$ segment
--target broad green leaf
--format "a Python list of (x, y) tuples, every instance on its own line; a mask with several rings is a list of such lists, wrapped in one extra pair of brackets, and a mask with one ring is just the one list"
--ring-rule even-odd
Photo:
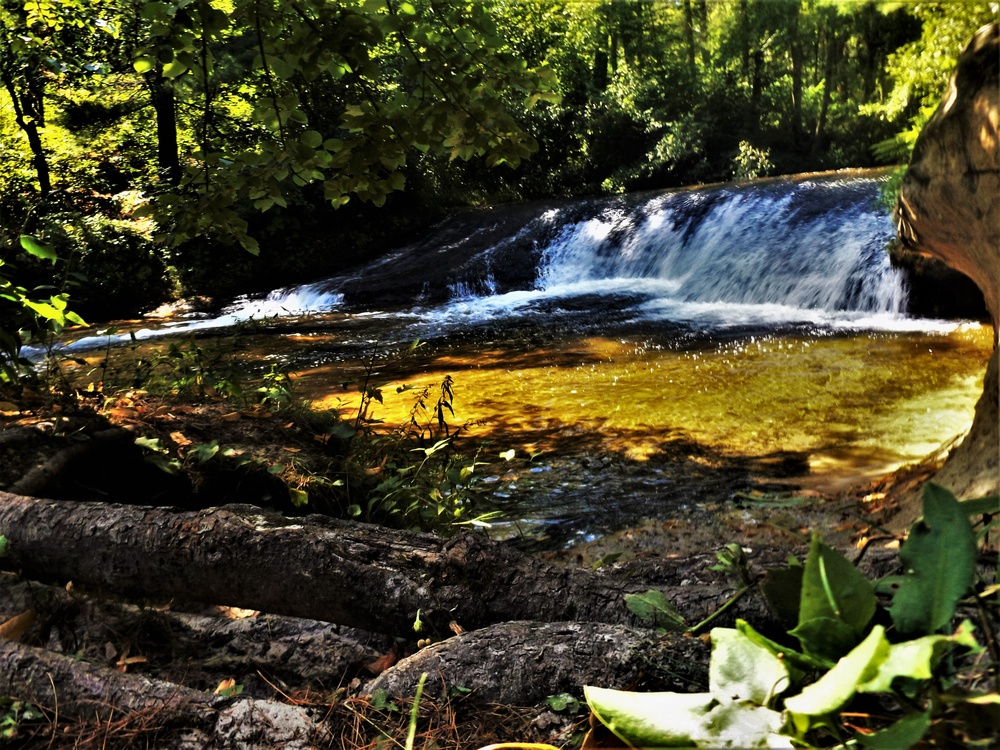
[(918, 680), (930, 679), (934, 668), (952, 639), (947, 636), (926, 636), (921, 638), (892, 645), (887, 658), (879, 667), (877, 674), (870, 680), (858, 686), (859, 692), (888, 692), (894, 679), (898, 677), (906, 677)]
[(159, 453), (166, 454), (167, 450), (161, 446), (159, 438), (153, 438), (137, 437), (133, 442), (138, 446)]
[(315, 149), (320, 147), (323, 143), (323, 138), (322, 134), (315, 130), (305, 130), (300, 137), (300, 142), (307, 147)]
[(188, 70), (188, 66), (183, 62), (175, 58), (165, 65), (162, 72), (165, 77), (173, 79), (183, 75)]
[(8, 539), (4, 536), (0, 535), (0, 558), (6, 554), (8, 547)]
[(213, 440), (210, 444), (201, 444), (194, 447), (189, 450), (187, 455), (200, 463), (205, 463), (214, 457), (221, 450), (217, 440)]
[(864, 747), (873, 750), (906, 750), (914, 746), (923, 738), (930, 726), (931, 722), (930, 712), (928, 711), (902, 718), (890, 726), (872, 735), (858, 735), (857, 740)]
[(760, 585), (761, 592), (784, 626), (789, 629), (793, 628), (798, 621), (798, 616), (801, 603), (801, 594), (803, 574), (803, 567), (798, 564), (784, 568), (767, 570), (764, 579)]
[(25, 234), (19, 236), (21, 246), (25, 251), (34, 256), (44, 260), (48, 260), (55, 264), (58, 259), (57, 253), (51, 245), (42, 242), (33, 236)]
[[(829, 668), (832, 663), (814, 658), (771, 640), (754, 630), (746, 621), (738, 619), (735, 628), (753, 642), (769, 651), (784, 662), (789, 668), (803, 672)], [(792, 680), (797, 679), (796, 674), (790, 674)]]
[(711, 631), (712, 649), (709, 676), (709, 690), (719, 702), (745, 701), (761, 706), (767, 706), (774, 696), (784, 691), (789, 685), (789, 672), (783, 661), (765, 648), (755, 643), (740, 631), (727, 628), (715, 628)]
[(624, 596), (627, 608), (642, 620), (656, 627), (663, 627), (669, 629), (680, 629), (686, 625), (683, 617), (666, 598), (660, 591), (650, 590), (643, 594), (628, 594)]
[(819, 617), (801, 623), (789, 633), (798, 639), (804, 652), (813, 658), (830, 663), (835, 662), (838, 658), (851, 650), (860, 640), (857, 632), (843, 621), (834, 617)]
[(886, 639), (883, 626), (875, 626), (866, 639), (835, 664), (833, 668), (816, 682), (808, 686), (799, 694), (786, 699), (785, 708), (793, 713), (811, 716), (821, 716), (837, 710), (851, 699), (858, 690), (858, 686), (873, 679), (881, 665), (889, 655), (890, 645)]
[(893, 580), (899, 584), (889, 611), (900, 632), (904, 634), (931, 634), (946, 625), (953, 615), (958, 601), (968, 590), (974, 579), (976, 555), (975, 537), (965, 511), (950, 491), (928, 482), (923, 491), (924, 517), (915, 523), (898, 556), (905, 567), (905, 574)]
[(1000, 513), (1000, 494), (986, 497), (964, 500), (959, 501), (962, 508), (965, 513), (970, 516), (986, 514), (995, 514)]
[(782, 713), (765, 707), (743, 703), (726, 702), (716, 706), (705, 716), (702, 737), (694, 737), (699, 747), (724, 748), (793, 748), (790, 738), (778, 736), (786, 720)]
[[(814, 534), (803, 573), (798, 625), (793, 634), (799, 639), (804, 652), (832, 660), (839, 658), (859, 641), (876, 608), (876, 598), (871, 584), (843, 555), (824, 544)], [(823, 620), (840, 621), (838, 625), (826, 624), (833, 629), (828, 638), (823, 628), (818, 629), (806, 623)]]
[(152, 71), (156, 64), (156, 59), (151, 56), (142, 56), (137, 58), (133, 62), (133, 67), (137, 73), (142, 74)]
[(714, 700), (710, 693), (639, 693), (584, 686), (585, 698), (594, 715), (619, 738), (637, 747), (691, 747), (694, 739), (703, 735), (705, 718)]
[(49, 303), (32, 300), (26, 298), (22, 300), (23, 305), (27, 307), (43, 318), (55, 321), (60, 324), (65, 323), (65, 316), (63, 312)]
[(289, 496), (292, 503), (295, 507), (303, 507), (307, 505), (309, 500), (308, 492), (299, 489), (289, 488)]

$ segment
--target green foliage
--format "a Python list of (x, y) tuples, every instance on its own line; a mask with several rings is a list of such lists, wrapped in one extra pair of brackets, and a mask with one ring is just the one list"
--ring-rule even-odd
[(958, 602), (968, 591), (974, 579), (977, 553), (975, 537), (969, 524), (966, 511), (950, 492), (929, 482), (923, 489), (924, 516), (912, 529), (900, 552), (900, 559), (905, 569), (904, 575), (885, 582), (897, 587), (890, 612), (897, 628), (906, 635), (926, 635), (936, 632), (951, 620)]
[(858, 643), (876, 608), (876, 599), (872, 586), (850, 562), (837, 552), (825, 545), (814, 534), (803, 574), (798, 625), (791, 633), (799, 640), (806, 654), (818, 658), (833, 661), (842, 656)]
[(0, 700), (0, 740), (14, 740), (18, 735), (21, 725), (26, 722), (38, 721), (44, 718), (42, 712), (32, 704), (3, 696)]
[(801, 580), (798, 626), (790, 633), (798, 638), (804, 653), (799, 653), (756, 632), (748, 623), (738, 620), (736, 629), (715, 628), (711, 633), (713, 647), (707, 694), (658, 693), (640, 694), (586, 687), (584, 693), (595, 716), (628, 746), (761, 747), (822, 746), (828, 738), (845, 743), (838, 714), (849, 709), (858, 696), (875, 695), (882, 700), (884, 714), (891, 698), (898, 698), (890, 719), (871, 722), (871, 730), (846, 744), (872, 748), (908, 748), (919, 744), (949, 705), (963, 704), (968, 712), (980, 704), (1000, 701), (996, 694), (970, 695), (955, 673), (963, 652), (973, 656), (983, 651), (966, 621), (949, 634), (927, 634), (907, 641), (898, 637), (937, 631), (953, 619), (958, 600), (968, 592), (973, 579), (969, 566), (975, 559), (974, 535), (966, 516), (980, 510), (979, 502), (967, 510), (945, 489), (929, 484), (924, 491), (924, 518), (914, 525), (899, 557), (908, 571), (897, 591), (890, 611), (898, 631), (892, 633), (876, 621), (877, 604), (874, 589), (844, 557), (813, 537), (805, 566), (788, 581)]
[(551, 695), (546, 698), (546, 703), (550, 709), (556, 712), (563, 713), (575, 714), (579, 712), (581, 705), (578, 699), (569, 693), (562, 693)]
[(640, 619), (654, 626), (672, 630), (683, 628), (686, 624), (684, 619), (680, 614), (666, 598), (663, 593), (655, 590), (650, 590), (644, 594), (626, 594), (625, 599), (626, 607)]

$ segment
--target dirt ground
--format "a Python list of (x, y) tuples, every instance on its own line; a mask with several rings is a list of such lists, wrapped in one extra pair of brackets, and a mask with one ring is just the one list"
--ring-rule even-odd
[[(0, 401), (0, 490), (30, 489), (26, 493), (62, 499), (168, 505), (194, 510), (227, 502), (255, 503), (290, 513), (302, 512), (288, 501), (287, 482), (331, 466), (331, 452), (308, 418), (286, 412), (235, 408), (231, 402), (211, 394), (195, 402), (128, 391), (113, 398), (84, 393), (54, 401), (50, 396), (27, 391), (17, 403)], [(909, 502), (934, 465), (914, 467), (835, 498), (776, 491), (774, 469), (695, 454), (700, 472), (691, 472), (693, 447), (679, 444), (676, 455), (662, 457), (660, 467), (672, 463), (706, 491), (698, 501), (671, 509), (670, 517), (649, 518), (609, 534), (567, 547), (536, 552), (556, 563), (587, 568), (613, 554), (619, 560), (661, 558), (679, 561), (720, 551), (726, 544), (737, 543), (754, 565), (780, 564), (790, 553), (802, 557), (812, 531), (855, 558), (868, 542), (893, 547), (900, 538), (888, 528), (899, 503)], [(503, 741), (544, 741), (565, 747), (586, 728), (586, 714), (574, 697), (529, 707), (477, 705), (457, 694), (445, 702), (424, 702), (416, 747), (471, 748)], [(310, 686), (266, 682), (255, 687), (262, 694), (322, 714), (343, 748), (387, 748), (405, 737), (409, 718), (407, 705), (350, 695), (344, 687), (319, 691)], [(42, 713), (19, 724), (10, 741), (22, 747), (122, 747), (139, 742), (155, 746), (165, 740), (154, 713), (127, 716), (114, 725), (82, 721), (54, 722), (53, 707), (41, 707)], [(188, 452), (215, 440), (233, 455), (254, 459), (235, 470), (231, 464), (194, 461)], [(121, 671), (142, 672), (142, 661), (129, 662), (128, 649), (108, 643), (107, 656)], [(182, 471), (170, 475), (155, 464), (158, 455), (180, 458)], [(158, 441), (169, 453), (137, 448), (135, 437)], [(618, 461), (605, 458), (604, 471), (622, 476), (628, 473)], [(387, 644), (371, 642), (377, 656)], [(236, 618), (257, 613), (229, 613)]]

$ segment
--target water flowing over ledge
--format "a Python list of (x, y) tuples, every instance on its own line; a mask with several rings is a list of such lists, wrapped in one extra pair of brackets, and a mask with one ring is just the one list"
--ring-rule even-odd
[[(400, 325), (398, 339), (439, 335), (500, 319), (566, 318), (571, 325), (590, 326), (607, 322), (664, 324), (708, 332), (719, 329), (804, 326), (826, 329), (946, 331), (954, 323), (909, 317), (904, 275), (892, 267), (885, 248), (895, 234), (889, 215), (878, 203), (881, 177), (867, 173), (816, 175), (544, 205), (508, 207), (459, 215), (442, 223), (425, 238), (352, 273), (270, 293), (267, 297), (240, 299), (215, 316), (178, 320), (133, 331), (138, 340), (337, 311), (370, 316), (389, 316)], [(71, 351), (131, 341), (129, 335), (85, 337), (66, 346)], [(44, 352), (28, 350), (28, 357), (39, 358)]]

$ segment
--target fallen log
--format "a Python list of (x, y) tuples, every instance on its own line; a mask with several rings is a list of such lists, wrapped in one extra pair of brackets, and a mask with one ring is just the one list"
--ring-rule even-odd
[(211, 748), (215, 749), (282, 748), (300, 750), (320, 746), (326, 738), (322, 726), (303, 709), (283, 704), (248, 698), (230, 698), (191, 689), (139, 675), (125, 674), (86, 662), (14, 642), (0, 640), (0, 695), (15, 697), (45, 709), (56, 733), (59, 719), (74, 718), (111, 726), (119, 721), (127, 724), (119, 731), (136, 731), (138, 725), (144, 725), (150, 746), (190, 749)]
[[(0, 533), (10, 540), (5, 564), (19, 568), (29, 577), (109, 590), (134, 599), (159, 601), (174, 598), (234, 606), (331, 622), (389, 634), (413, 636), (413, 623), (419, 613), (430, 635), (448, 635), (451, 621), (468, 630), (510, 620), (602, 622), (612, 624), (638, 624), (624, 604), (624, 595), (648, 589), (641, 578), (622, 579), (581, 570), (558, 568), (469, 531), (447, 541), (428, 534), (399, 531), (318, 516), (296, 519), (267, 514), (256, 508), (233, 506), (196, 512), (174, 512), (160, 508), (98, 503), (78, 503), (17, 496), (0, 492)], [(660, 588), (690, 622), (696, 622), (721, 605), (735, 589), (727, 580), (711, 575)], [(746, 616), (748, 605), (757, 616), (761, 606), (741, 603), (732, 615)]]
[(472, 699), (485, 703), (512, 705), (531, 705), (559, 692), (582, 696), (582, 685), (591, 684), (607, 687), (698, 692), (708, 684), (709, 647), (699, 639), (674, 633), (658, 634), (650, 630), (631, 628), (627, 626), (577, 622), (545, 623), (520, 621), (504, 623), (452, 637), (409, 656), (364, 686), (361, 692), (371, 694), (382, 689), (396, 698), (412, 697), (423, 674), (427, 675), (424, 694), (443, 699), (455, 688), (468, 691)]
[(276, 686), (283, 690), (315, 690), (328, 694), (346, 683), (387, 650), (392, 639), (313, 620), (261, 613), (225, 613), (224, 608), (204, 607), (196, 613), (157, 608), (145, 608), (121, 601), (26, 581), (15, 575), (0, 573), (0, 638), (4, 623), (29, 611), (35, 613), (34, 622), (17, 640), (114, 668), (143, 673), (200, 690), (212, 690), (224, 679), (233, 679), (244, 687), (242, 695), (263, 698), (273, 697)]

